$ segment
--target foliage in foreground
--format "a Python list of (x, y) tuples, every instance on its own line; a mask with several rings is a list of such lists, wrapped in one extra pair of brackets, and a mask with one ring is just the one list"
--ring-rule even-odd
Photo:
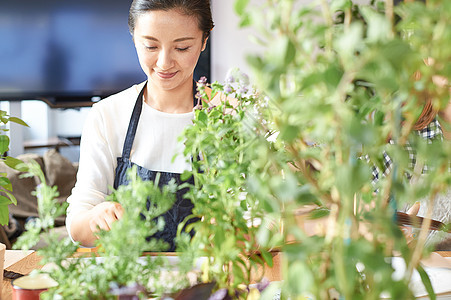
[[(304, 5), (292, 0), (268, 0), (260, 7), (248, 7), (246, 0), (235, 0), (235, 6), (243, 23), (261, 31), (257, 39), (264, 47), (263, 54), (249, 57), (260, 95), (232, 84), (246, 78), (238, 76), (223, 85), (212, 84), (213, 93), (220, 91), (238, 100), (237, 107), (226, 102), (215, 107), (197, 107), (194, 123), (185, 133), (186, 153), (192, 155), (195, 183), (188, 195), (195, 205), (194, 216), (201, 219), (188, 226), (197, 232), (192, 239), (180, 234), (179, 244), (187, 263), (179, 267), (182, 274), (191, 269), (197, 258), (208, 257), (202, 268), (202, 281), (214, 281), (232, 293), (243, 283), (250, 282), (252, 270), (264, 263), (272, 264), (269, 250), (278, 246), (283, 252), (283, 283), (271, 286), (261, 297), (270, 298), (276, 289), (281, 288), (283, 298), (313, 297), (317, 299), (330, 299), (337, 293), (348, 299), (379, 299), (383, 294), (395, 299), (412, 299), (408, 284), (414, 269), (424, 274), (418, 260), (431, 249), (424, 249), (425, 229), (413, 248), (409, 248), (394, 219), (394, 209), (426, 197), (433, 201), (435, 195), (450, 186), (449, 161), (451, 157), (449, 142), (426, 143), (412, 134), (412, 127), (425, 104), (425, 95), (438, 110), (450, 100), (447, 88), (433, 83), (433, 76), (451, 77), (450, 58), (451, 29), (446, 25), (451, 16), (451, 3), (447, 1), (402, 4), (393, 11), (390, 1), (357, 6), (350, 1), (322, 1)], [(112, 297), (110, 283), (115, 282), (121, 287), (135, 281), (145, 286), (147, 278), (159, 277), (158, 268), (168, 266), (152, 259), (146, 262), (156, 268), (145, 268), (135, 261), (144, 249), (142, 226), (149, 219), (140, 217), (146, 209), (135, 211), (129, 207), (130, 217), (118, 222), (110, 233), (100, 234), (109, 243), (101, 243), (107, 257), (104, 261), (93, 258), (69, 261), (65, 258), (75, 250), (68, 240), (64, 246), (45, 249), (57, 268), (52, 275), (59, 278), (59, 293), (75, 298)], [(136, 177), (131, 186), (119, 188), (117, 201), (134, 201), (161, 191), (152, 189), (153, 183), (142, 183)], [(405, 147), (407, 140), (415, 147), (417, 158), (428, 163), (428, 175), (413, 187), (405, 174), (414, 174)], [(313, 207), (312, 216), (326, 216), (326, 221), (313, 237), (299, 224), (297, 212)], [(383, 170), (382, 155), (385, 151), (393, 160), (393, 168), (373, 185), (371, 173), (375, 165)], [(390, 258), (398, 254), (406, 261), (407, 271), (402, 277), (394, 277)], [(44, 208), (36, 232), (51, 228), (52, 224), (46, 216), (56, 204), (40, 200)], [(55, 192), (43, 184), (38, 191), (42, 199), (51, 199)], [(131, 244), (137, 252), (124, 253), (124, 241)], [(423, 276), (431, 297), (435, 298), (429, 281)], [(110, 256), (126, 256), (129, 264)], [(422, 75), (419, 80), (412, 76), (418, 70)], [(122, 229), (126, 223), (137, 230)], [(434, 62), (425, 65), (426, 57)]]
[[(447, 190), (451, 182), (449, 167), (451, 148), (448, 141), (437, 141), (429, 144), (414, 135), (412, 128), (428, 98), (436, 110), (443, 108), (449, 102), (449, 86), (434, 84), (434, 75), (450, 79), (451, 43), (451, 2), (435, 0), (401, 4), (393, 9), (393, 1), (374, 1), (369, 5), (356, 5), (351, 1), (315, 1), (309, 6), (292, 0), (268, 0), (258, 7), (243, 0), (236, 0), (235, 5), (243, 26), (250, 26), (260, 33), (254, 38), (263, 48), (262, 54), (249, 56), (248, 61), (253, 69), (257, 87), (269, 100), (269, 109), (261, 110), (269, 130), (280, 133), (274, 141), (268, 141), (267, 136), (260, 136), (253, 149), (258, 154), (247, 181), (247, 192), (261, 201), (266, 210), (265, 220), (281, 220), (284, 230), (274, 230), (270, 225), (259, 227), (258, 242), (263, 246), (270, 246), (281, 239), (285, 242), (282, 297), (313, 296), (317, 299), (329, 299), (335, 290), (347, 299), (379, 299), (383, 294), (395, 299), (414, 298), (408, 284), (414, 269), (424, 273), (419, 266), (419, 259), (430, 250), (424, 247), (427, 230), (423, 229), (415, 247), (409, 248), (395, 221), (394, 210), (427, 197), (432, 205), (436, 194)], [(298, 226), (296, 212), (314, 206), (314, 214), (329, 215), (314, 237)], [(417, 160), (428, 164), (428, 174), (413, 187), (405, 174), (415, 174), (405, 147), (408, 141), (416, 150)], [(376, 166), (384, 170), (383, 152), (393, 159), (392, 168), (373, 185), (372, 170)], [(390, 259), (393, 255), (401, 255), (408, 265), (404, 276), (396, 277)], [(427, 276), (423, 276), (425, 285), (434, 298)], [(419, 71), (422, 78), (413, 77)]]
[[(162, 242), (154, 239), (146, 240), (147, 237), (162, 229), (164, 223), (157, 218), (173, 205), (175, 185), (171, 184), (160, 190), (155, 182), (142, 181), (133, 169), (129, 171), (130, 185), (120, 187), (111, 195), (111, 200), (120, 202), (124, 208), (123, 218), (114, 223), (112, 230), (107, 232), (99, 231), (99, 236), (97, 253), (77, 255), (76, 251), (79, 245), (72, 242), (69, 238), (59, 239), (58, 234), (52, 233), (55, 218), (65, 213), (67, 204), (59, 204), (56, 199), (58, 195), (57, 186), (51, 187), (46, 184), (45, 178), (38, 164), (33, 162), (26, 165), (28, 169), (28, 176), (37, 176), (41, 182), (36, 191), (40, 217), (33, 222), (27, 223), (26, 232), (18, 238), (15, 248), (30, 249), (41, 239), (48, 245), (38, 250), (38, 254), (43, 257), (41, 263), (52, 267), (46, 271), (58, 284), (57, 288), (52, 288), (41, 297), (48, 299), (59, 297), (66, 299), (116, 299), (116, 294), (128, 291), (133, 295), (137, 294), (141, 297), (147, 297), (151, 294), (161, 295), (166, 292), (179, 289), (188, 285), (188, 278), (183, 274), (171, 274), (172, 268), (167, 260), (159, 256), (142, 256), (148, 249), (159, 250), (164, 250), (166, 245)], [(155, 201), (149, 210), (145, 209), (150, 195)], [(170, 283), (160, 279), (166, 276)]]

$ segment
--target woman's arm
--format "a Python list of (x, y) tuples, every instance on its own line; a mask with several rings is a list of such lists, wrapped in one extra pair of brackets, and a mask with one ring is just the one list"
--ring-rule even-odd
[(75, 241), (79, 242), (84, 246), (90, 247), (94, 246), (97, 238), (96, 234), (100, 229), (107, 230), (111, 228), (112, 223), (122, 216), (122, 207), (117, 203), (104, 200), (109, 193), (114, 180), (115, 156), (111, 149), (111, 136), (118, 136), (117, 129), (114, 125), (119, 120), (107, 120), (116, 118), (114, 116), (108, 117), (110, 114), (105, 113), (105, 106), (102, 110), (96, 105), (91, 109), (85, 123), (80, 144), (80, 153), (79, 168), (77, 174), (77, 181), (72, 193), (68, 199), (69, 207), (67, 213), (66, 226), (71, 237)]
[(95, 246), (95, 242), (97, 239), (96, 233), (101, 229), (107, 231), (111, 229), (112, 223), (121, 218), (123, 213), (123, 208), (119, 203), (108, 201), (106, 201), (99, 204), (82, 214), (73, 217), (70, 228), (70, 233), (73, 240), (80, 242), (83, 246), (90, 247)]

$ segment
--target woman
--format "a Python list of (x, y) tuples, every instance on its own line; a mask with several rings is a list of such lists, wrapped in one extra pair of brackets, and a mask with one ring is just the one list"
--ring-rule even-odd
[[(69, 204), (66, 225), (71, 238), (85, 246), (94, 246), (96, 239), (96, 232), (100, 230), (110, 230), (112, 223), (121, 218), (123, 210), (120, 204), (105, 200), (111, 186), (117, 187), (127, 183), (126, 172), (132, 165), (138, 165), (139, 175), (145, 180), (151, 180), (155, 178), (156, 173), (161, 173), (160, 184), (164, 184), (174, 177), (180, 184), (180, 173), (190, 168), (184, 157), (179, 157), (172, 162), (174, 154), (179, 153), (183, 146), (177, 139), (187, 125), (191, 124), (194, 102), (193, 91), (194, 87), (193, 72), (200, 54), (204, 49), (210, 32), (213, 27), (209, 0), (134, 0), (131, 5), (129, 16), (129, 28), (134, 42), (141, 67), (147, 76), (147, 81), (124, 90), (93, 105), (83, 131), (80, 152), (79, 170), (77, 176), (77, 182), (68, 200)], [(157, 237), (162, 238), (170, 244), (170, 252), (176, 248), (173, 242), (178, 224), (191, 213), (192, 203), (179, 194), (173, 208), (165, 216), (166, 225), (163, 232)]]

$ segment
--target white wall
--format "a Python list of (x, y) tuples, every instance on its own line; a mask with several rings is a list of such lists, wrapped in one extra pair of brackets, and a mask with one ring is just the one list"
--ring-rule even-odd
[[(10, 139), (10, 143), (9, 147), (8, 154), (9, 155), (14, 157), (22, 153), (24, 149), (22, 141), (24, 140), (24, 134), (23, 129), (22, 131), (23, 126), (12, 122), (8, 122), (4, 128), (8, 130), (6, 133)], [(0, 109), (7, 112), (8, 116), (15, 117), (21, 116), (21, 103), (18, 101), (7, 102), (3, 101), (0, 104)]]
[(51, 132), (53, 128), (53, 124), (50, 113), (51, 111), (48, 107), (46, 103), (36, 100), (29, 100), (25, 101), (22, 101), (22, 110), (21, 117), (30, 127), (24, 129), (24, 140), (44, 140), (52, 136)]
[[(73, 137), (80, 136), (81, 134), (84, 122), (90, 109), (85, 107), (77, 109), (52, 109), (44, 102), (37, 100), (31, 101), (22, 101), (22, 118), (30, 127), (22, 129), (24, 133), (24, 141), (33, 140), (38, 140), (43, 141), (49, 138), (60, 136), (67, 137)], [(73, 162), (77, 162), (79, 159), (79, 146), (60, 147), (59, 149), (61, 154), (63, 155)], [(43, 155), (42, 154), (49, 149), (48, 148), (38, 148), (34, 149), (26, 150), (24, 152), (31, 152)]]
[[(245, 59), (246, 55), (258, 51), (258, 47), (249, 40), (249, 36), (256, 33), (247, 27), (243, 29), (239, 28), (239, 18), (233, 9), (235, 0), (212, 0), (212, 8), (213, 20), (215, 24), (211, 37), (211, 53), (212, 75), (211, 81), (224, 82), (228, 70), (235, 67), (239, 68), (244, 72), (251, 76), (250, 71)], [(263, 3), (267, 0), (253, 0), (252, 3)]]

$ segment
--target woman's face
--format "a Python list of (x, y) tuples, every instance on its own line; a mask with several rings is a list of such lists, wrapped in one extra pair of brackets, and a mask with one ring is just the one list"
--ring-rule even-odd
[(154, 85), (166, 90), (171, 90), (176, 89), (189, 81), (191, 86), (193, 72), (198, 60), (199, 56), (205, 45), (202, 40), (203, 34), (198, 25), (196, 17), (184, 15), (177, 10), (173, 9), (168, 11), (149, 11), (139, 16), (136, 21), (134, 33), (134, 41), (141, 67), (146, 74), (148, 78)]

